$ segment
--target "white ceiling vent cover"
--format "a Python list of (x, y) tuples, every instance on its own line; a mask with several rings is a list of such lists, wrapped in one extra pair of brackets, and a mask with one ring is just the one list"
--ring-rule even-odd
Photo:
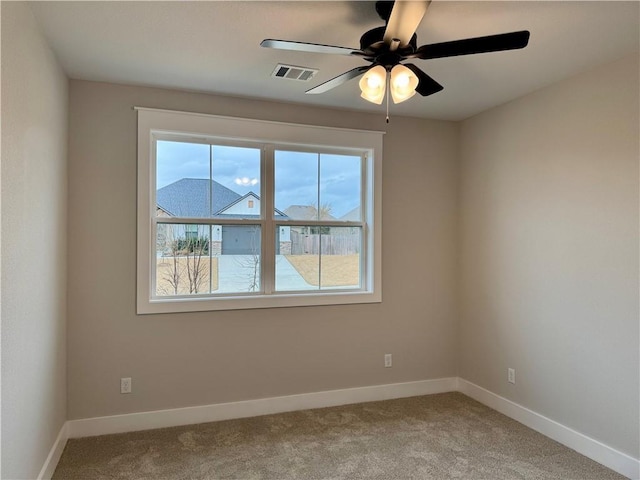
[(306, 81), (310, 80), (312, 78), (317, 74), (319, 70), (306, 67), (294, 66), (290, 65), (278, 64), (274, 70), (271, 76), (277, 78), (283, 78), (295, 80)]

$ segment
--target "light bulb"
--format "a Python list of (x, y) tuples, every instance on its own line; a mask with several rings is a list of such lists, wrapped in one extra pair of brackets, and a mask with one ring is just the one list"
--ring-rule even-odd
[(415, 93), (415, 89), (419, 83), (417, 76), (406, 66), (399, 64), (394, 66), (391, 72), (391, 93), (394, 103), (400, 103), (412, 97)]
[(404, 72), (397, 76), (397, 77), (394, 84), (397, 88), (405, 88), (409, 85), (410, 79)]
[(378, 104), (381, 104), (386, 90), (386, 77), (387, 73), (385, 68), (381, 65), (377, 65), (367, 71), (361, 79), (359, 83), (361, 91), (361, 97), (370, 102)]
[(380, 78), (376, 75), (373, 75), (367, 78), (367, 86), (370, 88), (377, 88), (380, 86), (381, 82)]

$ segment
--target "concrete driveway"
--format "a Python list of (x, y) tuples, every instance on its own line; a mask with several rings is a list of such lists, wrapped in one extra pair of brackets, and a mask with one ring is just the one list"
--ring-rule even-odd
[[(235, 293), (252, 291), (250, 288), (254, 281), (255, 261), (254, 257), (250, 255), (221, 255), (217, 257), (218, 259), (218, 282), (219, 288), (213, 293)], [(286, 258), (281, 255), (276, 255), (276, 289), (280, 291), (288, 291), (317, 290), (319, 287), (308, 284)]]

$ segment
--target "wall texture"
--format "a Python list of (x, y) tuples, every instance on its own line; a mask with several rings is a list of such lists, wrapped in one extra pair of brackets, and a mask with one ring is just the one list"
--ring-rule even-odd
[[(463, 122), (461, 129), (461, 184), (460, 259), (461, 271), (460, 376), (481, 386), (637, 458), (639, 451), (639, 427), (638, 197), (639, 112), (638, 57), (629, 57), (554, 85)], [(507, 384), (507, 367), (516, 368), (516, 385)]]
[(60, 429), (66, 420), (66, 362), (65, 358), (66, 316), (66, 251), (68, 82), (40, 33), (27, 3), (1, 2), (2, 112), (1, 218), (2, 234), (1, 259), (2, 307), (2, 478), (36, 478)]
[[(395, 117), (386, 128), (383, 111), (375, 115), (157, 89), (78, 81), (70, 82), (69, 229), (69, 326), (68, 332), (69, 419), (225, 402), (353, 387), (453, 376), (457, 375), (455, 282), (458, 128), (457, 124)], [(135, 309), (136, 229), (136, 117), (134, 105), (262, 119), (340, 127), (388, 130), (384, 140), (383, 194), (383, 302), (379, 304), (136, 316)], [(119, 394), (119, 378), (133, 377), (133, 394)], [(383, 353), (394, 353), (394, 367), (383, 368)]]

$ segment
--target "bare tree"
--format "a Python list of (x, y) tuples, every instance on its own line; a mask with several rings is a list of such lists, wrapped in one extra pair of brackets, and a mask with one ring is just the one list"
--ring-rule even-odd
[(174, 295), (178, 295), (180, 286), (180, 282), (183, 272), (183, 267), (180, 262), (179, 255), (177, 248), (177, 242), (173, 240), (171, 250), (171, 262), (172, 262), (170, 270), (166, 272), (164, 276), (165, 280), (171, 288)]
[(250, 280), (249, 284), (248, 291), (257, 291), (259, 288), (259, 277), (260, 255), (253, 250), (249, 259), (249, 266), (250, 270), (249, 279)]
[(204, 235), (200, 225), (198, 226), (196, 236), (186, 239), (186, 268), (189, 284), (189, 294), (195, 294), (199, 293), (206, 279), (206, 258), (208, 257), (209, 245), (209, 237)]
[[(207, 275), (208, 269), (207, 259), (209, 248), (209, 239), (204, 230), (205, 226), (198, 225), (196, 231), (186, 231), (185, 225), (164, 224), (159, 226), (158, 232), (157, 247), (158, 252), (162, 252), (163, 258), (162, 264), (158, 266), (157, 292), (164, 295), (197, 294), (208, 287)], [(159, 273), (161, 265), (164, 271)], [(180, 236), (179, 232), (185, 234)]]
[(318, 202), (313, 201), (308, 205), (311, 209), (311, 216), (310, 220), (326, 220), (332, 218), (332, 205), (329, 203), (320, 204), (318, 208)]
[(165, 285), (160, 285), (158, 289), (163, 295), (178, 295), (180, 292), (180, 285), (182, 276), (184, 272), (184, 268), (180, 261), (180, 243), (176, 236), (176, 225), (163, 224), (158, 226), (158, 236), (157, 245), (158, 251), (162, 251), (163, 256), (169, 257), (169, 268), (163, 272), (161, 277)]

